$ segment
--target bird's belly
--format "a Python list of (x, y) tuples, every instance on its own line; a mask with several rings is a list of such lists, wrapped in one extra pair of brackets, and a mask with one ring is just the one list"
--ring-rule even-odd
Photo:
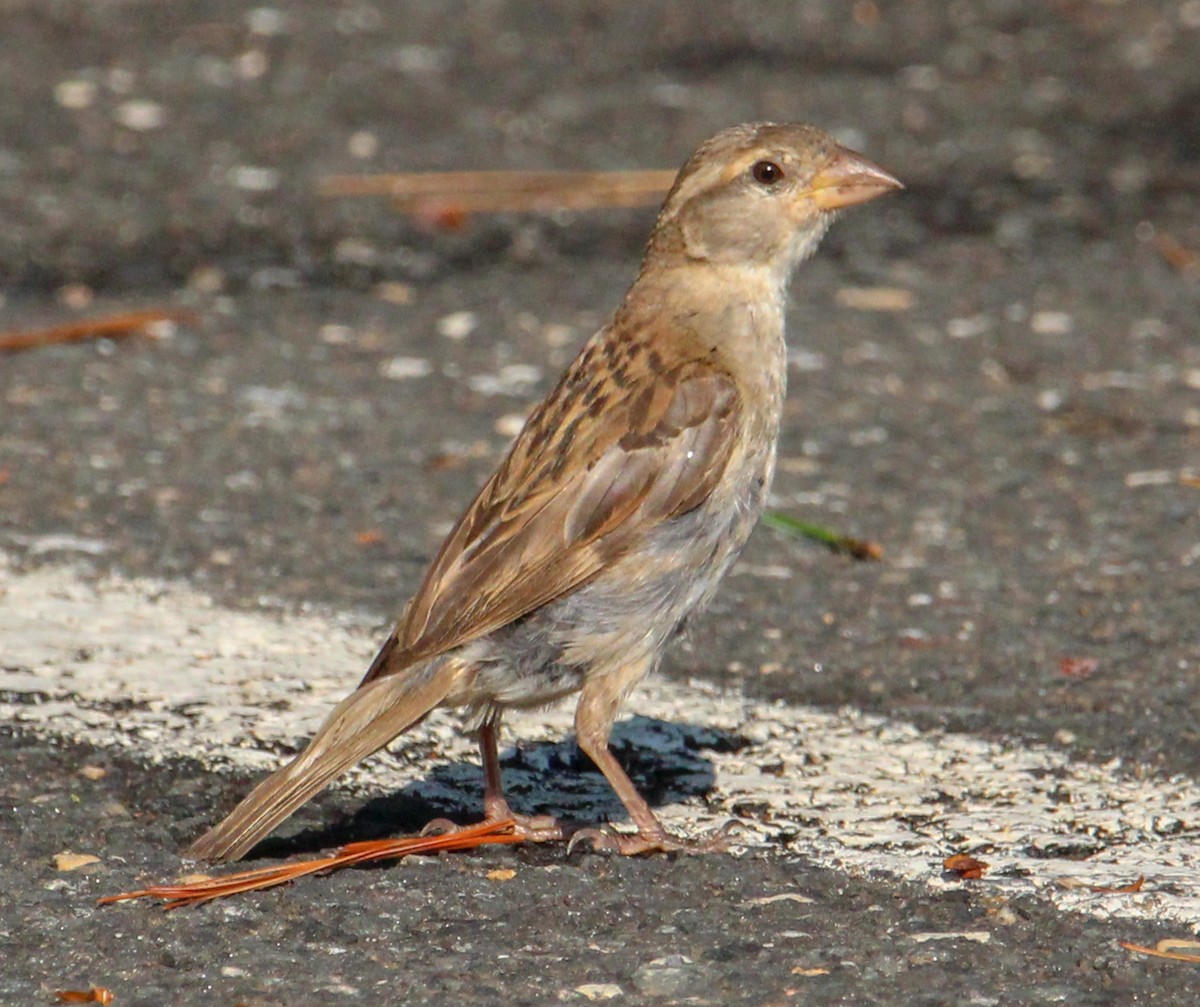
[(738, 492), (724, 495), (654, 528), (637, 548), (570, 595), (548, 604), (470, 647), (479, 658), (473, 682), (474, 705), (495, 708), (545, 705), (580, 689), (586, 676), (644, 661), (651, 668), (686, 617), (709, 602), (725, 573), (740, 553), (763, 507), (772, 459), (763, 456), (737, 485)]

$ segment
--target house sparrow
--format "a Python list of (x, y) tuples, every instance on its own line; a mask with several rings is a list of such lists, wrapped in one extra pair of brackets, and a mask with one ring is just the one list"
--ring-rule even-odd
[[(786, 381), (785, 288), (795, 265), (813, 252), (837, 211), (902, 187), (892, 176), (809, 125), (766, 124), (737, 125), (703, 143), (680, 171), (658, 217), (636, 279), (610, 322), (592, 337), (528, 421), (499, 466), (441, 546), (418, 591), (356, 690), (336, 707), (304, 751), (257, 786), (230, 815), (191, 845), (189, 856), (209, 860), (237, 859), (333, 779), (441, 706), (465, 708), (467, 729), (478, 732), (485, 777), (484, 809), (487, 820), (514, 819), (527, 839), (584, 838), (626, 854), (665, 850), (703, 851), (725, 847), (724, 832), (690, 841), (667, 832), (608, 748), (611, 727), (624, 697), (651, 670), (685, 619), (709, 601), (762, 513), (774, 469)], [(597, 829), (573, 832), (550, 817), (515, 816), (504, 798), (497, 748), (500, 721), (505, 709), (541, 706), (577, 692), (577, 744), (601, 770), (630, 814), (636, 835)]]

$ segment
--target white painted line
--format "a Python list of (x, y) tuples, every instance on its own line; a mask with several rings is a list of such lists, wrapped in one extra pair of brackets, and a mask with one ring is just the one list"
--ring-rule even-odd
[[(942, 874), (943, 857), (970, 850), (992, 867), (975, 888), (1005, 894), (1037, 893), (1063, 908), (1102, 918), (1139, 918), (1194, 926), (1200, 923), (1200, 784), (1183, 777), (1164, 779), (1124, 767), (1073, 762), (1053, 749), (930, 731), (847, 709), (836, 712), (759, 702), (700, 683), (685, 685), (653, 680), (635, 693), (628, 710), (641, 716), (624, 734), (639, 750), (668, 761), (686, 793), (700, 794), (716, 774), (707, 794), (665, 806), (662, 816), (680, 831), (698, 831), (726, 820), (738, 809), (751, 815), (748, 848), (779, 849), (778, 836), (792, 836), (789, 853), (856, 875), (881, 874), (943, 888), (963, 884)], [(183, 585), (113, 578), (91, 586), (65, 567), (18, 574), (0, 553), (0, 714), (30, 730), (135, 751), (154, 762), (189, 755), (212, 765), (262, 770), (280, 763), (279, 746), (298, 746), (360, 675), (381, 636), (360, 617), (342, 614), (285, 616), (225, 610)], [(350, 776), (354, 789), (379, 795), (405, 786), (467, 808), (478, 799), (479, 780), (472, 743), (456, 734), (454, 715), (439, 714)], [(521, 767), (506, 767), (506, 780), (518, 799), (532, 792), (539, 804), (585, 818), (611, 811), (614, 803), (600, 776), (549, 767), (552, 749), (534, 746)], [(507, 737), (529, 742), (562, 740), (570, 731), (570, 704), (548, 712), (514, 716)], [(1145, 890), (1132, 894), (1094, 894), (1089, 886), (1115, 886), (1146, 875)], [(711, 728), (741, 736), (747, 743), (734, 753), (704, 747), (719, 736)]]

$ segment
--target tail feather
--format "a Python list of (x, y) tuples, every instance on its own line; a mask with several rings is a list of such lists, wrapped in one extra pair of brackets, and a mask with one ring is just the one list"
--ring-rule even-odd
[(388, 675), (361, 686), (342, 701), (329, 716), (306, 748), (293, 760), (257, 785), (226, 818), (195, 841), (186, 853), (190, 858), (213, 861), (238, 859), (337, 776), (382, 747), (425, 716), (444, 699), (454, 685), (459, 668), (457, 663), (443, 659)]

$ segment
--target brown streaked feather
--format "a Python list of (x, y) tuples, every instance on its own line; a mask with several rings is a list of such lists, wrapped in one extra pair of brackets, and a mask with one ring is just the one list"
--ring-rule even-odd
[[(396, 631), (368, 671), (363, 684), (431, 656), (479, 638), (584, 585), (602, 569), (629, 550), (656, 524), (700, 505), (719, 482), (736, 439), (741, 406), (734, 379), (720, 367), (701, 357), (649, 364), (646, 351), (631, 353), (607, 331), (574, 363), (556, 389), (533, 414), (504, 461), (451, 532)], [(610, 386), (602, 406), (587, 424), (591, 440), (575, 439), (578, 418), (589, 408), (590, 383), (597, 380), (592, 355), (602, 352), (624, 375), (624, 387), (614, 392)]]

